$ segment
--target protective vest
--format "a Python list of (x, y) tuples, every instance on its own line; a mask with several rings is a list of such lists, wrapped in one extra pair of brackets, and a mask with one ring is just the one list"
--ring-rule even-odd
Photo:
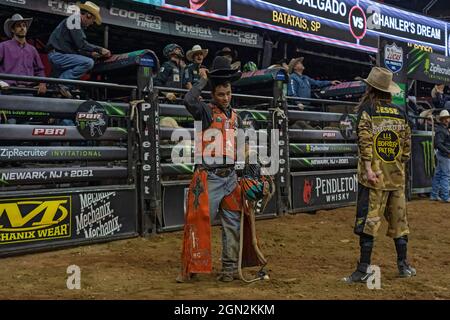
[[(238, 118), (237, 114), (233, 109), (231, 112), (231, 116), (229, 119), (221, 109), (213, 104), (208, 104), (212, 111), (212, 121), (210, 127), (202, 131), (198, 140), (196, 141), (201, 141), (201, 150), (196, 146), (196, 157), (202, 157), (202, 159), (209, 157), (221, 158), (223, 159), (228, 158), (233, 160), (233, 164), (236, 159), (236, 135), (238, 127)], [(217, 136), (222, 139), (221, 144), (216, 142)], [(223, 164), (225, 164), (225, 160), (223, 160)], [(218, 132), (218, 131), (220, 131), (220, 136)]]

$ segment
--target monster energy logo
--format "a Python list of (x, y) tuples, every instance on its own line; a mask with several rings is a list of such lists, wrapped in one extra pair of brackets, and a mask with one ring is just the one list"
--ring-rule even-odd
[(424, 160), (424, 170), (427, 177), (432, 177), (434, 173), (435, 165), (433, 148), (432, 143), (432, 141), (422, 141), (421, 143), (423, 152)]

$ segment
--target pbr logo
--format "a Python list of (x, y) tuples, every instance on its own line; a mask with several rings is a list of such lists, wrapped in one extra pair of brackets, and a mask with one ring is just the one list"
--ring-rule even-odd
[(66, 129), (62, 128), (34, 128), (32, 135), (35, 136), (65, 136), (66, 134)]
[(343, 114), (339, 122), (339, 128), (341, 133), (343, 137), (347, 140), (351, 138), (353, 134), (355, 125), (355, 121), (354, 117), (348, 114)]
[(403, 67), (403, 62), (404, 58), (403, 53), (404, 55), (403, 50), (401, 47), (397, 47), (396, 43), (391, 44), (393, 45), (387, 45), (385, 46), (384, 55), (384, 63), (386, 67), (387, 68), (394, 73), (398, 73)]
[(82, 136), (86, 139), (95, 139), (103, 136), (107, 128), (108, 124), (108, 117), (105, 110), (103, 106), (96, 102), (92, 100), (88, 100), (79, 106), (76, 116), (76, 125), (78, 130)]

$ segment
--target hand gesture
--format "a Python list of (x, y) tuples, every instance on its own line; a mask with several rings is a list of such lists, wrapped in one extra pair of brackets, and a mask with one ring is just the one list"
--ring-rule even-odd
[(378, 183), (379, 179), (378, 181), (378, 175), (374, 172), (372, 170), (368, 170), (370, 171), (367, 171), (367, 179), (369, 183), (374, 184)]
[(204, 79), (208, 79), (208, 69), (204, 68), (200, 68), (199, 73), (200, 77)]
[(107, 48), (102, 48), (101, 51), (101, 56), (105, 58), (107, 58), (111, 57), (111, 54), (110, 50), (106, 49)]
[(45, 95), (47, 91), (47, 85), (44, 83), (40, 83), (38, 87), (38, 95)]
[(170, 101), (172, 101), (172, 102), (176, 100), (176, 98), (177, 98), (175, 94), (171, 92), (170, 92), (168, 93), (167, 93), (165, 97)]

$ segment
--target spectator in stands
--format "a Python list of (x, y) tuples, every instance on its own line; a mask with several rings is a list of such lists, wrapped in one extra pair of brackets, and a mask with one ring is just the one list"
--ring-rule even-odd
[[(33, 18), (24, 18), (19, 14), (14, 14), (11, 18), (7, 19), (4, 24), (4, 32), (11, 39), (0, 43), (0, 73), (11, 74), (25, 76), (32, 76), (45, 77), (44, 67), (40, 57), (35, 47), (27, 43), (26, 36), (32, 22)], [(20, 82), (8, 80), (3, 81), (2, 89), (7, 89), (10, 85), (19, 86), (29, 86), (30, 82)], [(40, 83), (38, 87), (38, 94), (43, 95), (47, 92), (47, 87), (45, 83)]]
[(311, 90), (313, 87), (320, 88), (332, 85), (336, 85), (341, 82), (336, 80), (330, 81), (323, 81), (315, 80), (303, 74), (305, 68), (303, 63), (304, 59), (303, 57), (299, 57), (291, 60), (288, 67), (288, 71), (290, 75), (290, 78), (288, 88), (288, 95), (290, 96), (302, 98), (311, 98)]
[(233, 69), (235, 69), (240, 70), (241, 66), (241, 62), (236, 60), (238, 56), (238, 54), (236, 50), (232, 50), (232, 49), (228, 47), (224, 47), (224, 48), (216, 52), (216, 57), (218, 56), (222, 56), (227, 58), (230, 62)]
[(416, 129), (424, 131), (430, 131), (432, 130), (433, 122), (433, 111), (432, 109), (428, 109), (421, 112), (417, 121), (417, 127)]
[(199, 72), (200, 68), (207, 68), (203, 64), (204, 60), (208, 54), (208, 49), (204, 49), (199, 45), (194, 45), (191, 50), (188, 51), (186, 55), (187, 60), (191, 62), (185, 70), (184, 75), (183, 82), (183, 86), (189, 90), (199, 81), (200, 77)]
[[(183, 80), (182, 78), (183, 72), (182, 64), (184, 56), (184, 50), (178, 45), (173, 43), (166, 46), (163, 50), (163, 55), (169, 60), (162, 64), (158, 74), (154, 80), (155, 86), (163, 87), (176, 88), (182, 88)], [(165, 97), (170, 101), (175, 101), (177, 97), (175, 93), (171, 92), (167, 92), (169, 93), (164, 93)]]
[[(54, 69), (54, 73), (61, 79), (78, 79), (93, 68), (94, 64), (94, 59), (101, 58), (108, 58), (112, 55), (108, 49), (88, 43), (84, 30), (88, 28), (94, 24), (101, 25), (102, 21), (100, 13), (100, 8), (92, 2), (88, 1), (85, 4), (78, 4), (80, 12), (63, 20), (52, 33), (49, 39), (47, 46), (49, 53), (48, 57)], [(71, 97), (71, 94), (67, 87), (59, 85), (60, 93), (65, 97)]]
[[(323, 81), (315, 80), (303, 74), (305, 68), (303, 64), (304, 58), (300, 57), (291, 60), (288, 66), (289, 79), (288, 90), (288, 95), (290, 96), (302, 98), (311, 98), (311, 88), (314, 87), (320, 88), (334, 84), (341, 83), (338, 81)], [(308, 129), (310, 130), (315, 128), (305, 121), (300, 120), (292, 124), (292, 128), (299, 129)], [(298, 101), (297, 105), (300, 110), (304, 110), (304, 104)]]
[(431, 92), (432, 102), (435, 107), (435, 108), (440, 109), (450, 109), (450, 103), (447, 103), (450, 101), (450, 97), (444, 94), (445, 85), (443, 84), (436, 84), (433, 88)]
[(437, 150), (436, 153), (437, 163), (434, 176), (432, 182), (432, 191), (430, 196), (430, 200), (435, 201), (441, 201), (450, 203), (449, 191), (450, 173), (450, 134), (449, 130), (450, 118), (450, 114), (448, 110), (442, 110), (439, 115), (438, 120), (439, 121), (435, 127), (435, 133), (434, 146)]

